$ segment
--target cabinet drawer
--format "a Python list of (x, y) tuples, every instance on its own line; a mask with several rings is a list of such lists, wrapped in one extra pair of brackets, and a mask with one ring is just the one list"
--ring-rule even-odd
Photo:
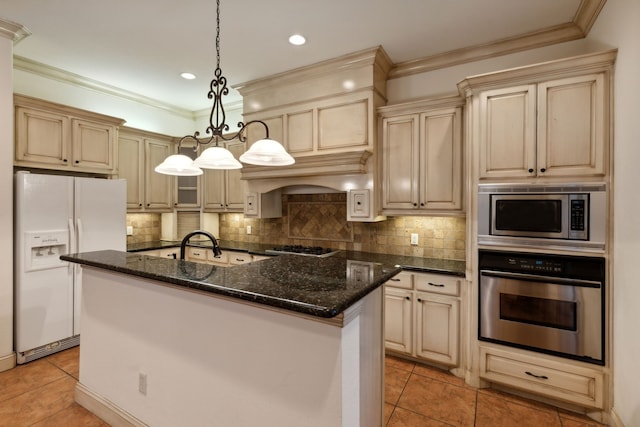
[(417, 290), (447, 295), (458, 296), (460, 291), (459, 287), (460, 285), (460, 280), (458, 277), (440, 274), (420, 273), (414, 273), (415, 286)]
[(228, 260), (229, 264), (234, 265), (238, 265), (248, 263), (253, 261), (253, 257), (250, 254), (242, 252), (231, 252), (229, 253), (228, 254)]
[(481, 346), (481, 357), (480, 376), (485, 379), (565, 401), (596, 408), (603, 408), (603, 374), (595, 369), (589, 369), (567, 363), (563, 363)]
[(413, 289), (412, 274), (408, 272), (402, 271), (392, 278), (388, 280), (385, 284), (388, 286), (392, 286), (398, 288), (409, 289)]
[(209, 250), (204, 248), (188, 247), (187, 246), (186, 255), (187, 259), (191, 261), (198, 262), (200, 261), (205, 262), (207, 261), (207, 252), (209, 252)]

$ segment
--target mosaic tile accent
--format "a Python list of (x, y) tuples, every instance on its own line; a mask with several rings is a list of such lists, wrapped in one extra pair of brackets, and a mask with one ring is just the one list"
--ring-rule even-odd
[(353, 229), (347, 221), (346, 202), (288, 202), (288, 238), (327, 240), (353, 242)]

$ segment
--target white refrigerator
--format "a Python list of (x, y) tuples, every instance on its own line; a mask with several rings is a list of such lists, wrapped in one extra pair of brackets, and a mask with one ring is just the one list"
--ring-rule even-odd
[(18, 363), (25, 363), (79, 344), (80, 325), (79, 321), (81, 293), (81, 266), (59, 260), (61, 254), (111, 249), (126, 251), (126, 181), (17, 172), (15, 176), (14, 211), (14, 288), (15, 302), (14, 306), (15, 328), (14, 341)]

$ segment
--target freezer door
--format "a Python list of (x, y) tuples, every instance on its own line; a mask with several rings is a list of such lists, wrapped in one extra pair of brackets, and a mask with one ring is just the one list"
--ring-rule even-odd
[[(68, 229), (70, 221), (73, 217), (73, 205), (71, 199), (73, 191), (73, 179), (68, 177), (18, 172), (15, 177), (14, 258), (15, 320), (15, 343), (17, 352), (24, 352), (72, 336), (73, 330), (73, 319), (71, 314), (73, 309), (73, 268), (66, 262), (53, 262), (59, 251), (73, 251), (72, 230)], [(68, 239), (63, 235), (68, 232)]]

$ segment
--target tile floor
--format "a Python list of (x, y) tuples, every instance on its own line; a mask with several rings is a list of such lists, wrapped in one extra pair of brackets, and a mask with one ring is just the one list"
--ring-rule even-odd
[[(471, 426), (480, 427), (595, 427), (600, 425), (592, 420), (548, 406), (491, 390), (477, 390), (468, 386), (461, 380), (443, 371), (393, 357), (386, 357), (385, 406), (385, 426), (390, 427)], [(107, 427), (109, 426), (74, 402), (73, 395), (79, 372), (78, 356), (80, 347), (76, 347), (20, 366), (14, 369), (0, 373), (0, 427)]]
[(554, 407), (490, 389), (476, 389), (465, 384), (463, 380), (444, 371), (401, 359), (388, 356), (386, 360), (385, 373), (385, 427), (431, 427), (440, 426), (501, 427), (594, 427), (602, 425), (586, 417), (559, 409)]

